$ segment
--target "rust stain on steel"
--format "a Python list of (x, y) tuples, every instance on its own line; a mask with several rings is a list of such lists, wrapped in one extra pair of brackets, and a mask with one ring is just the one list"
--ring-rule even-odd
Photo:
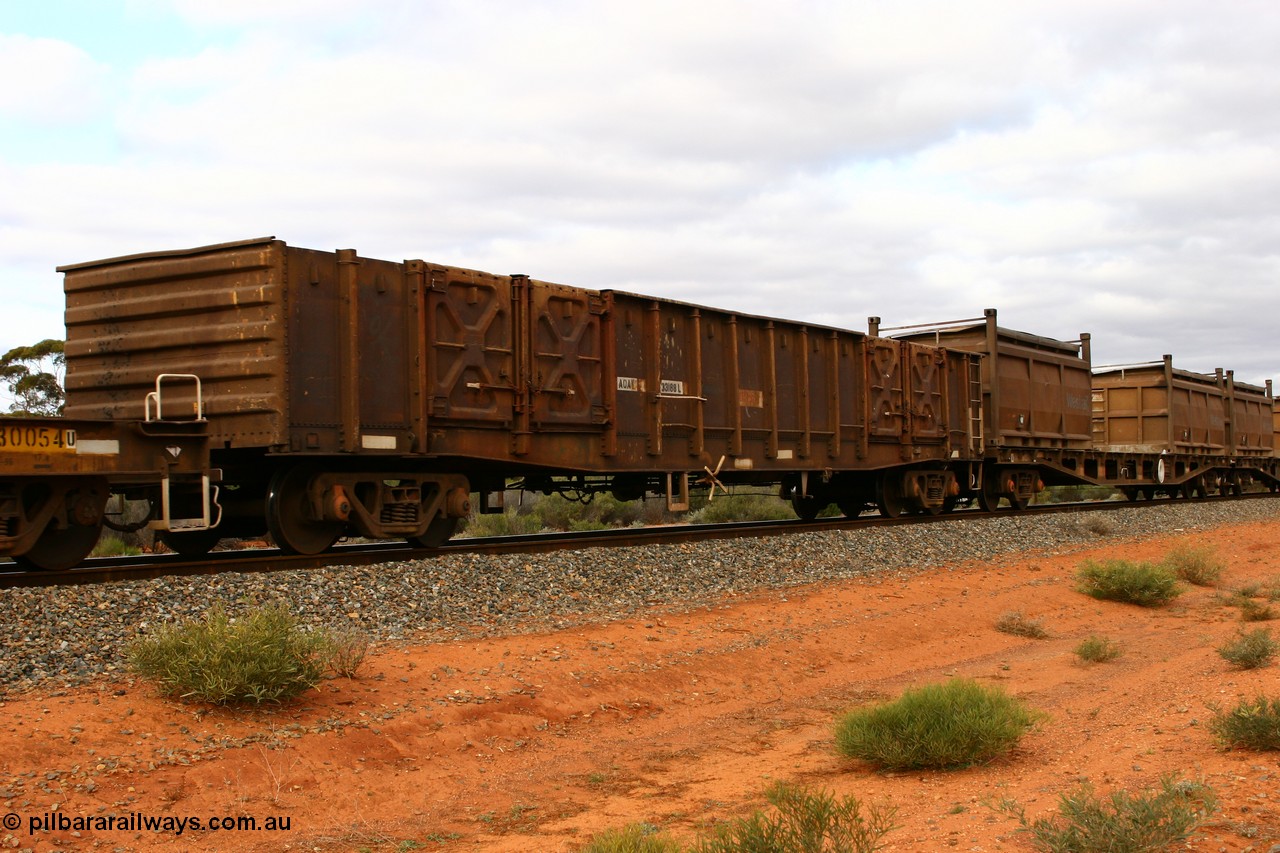
[(1164, 451), (1205, 455), (1237, 454), (1244, 455), (1271, 455), (1276, 446), (1273, 401), (1265, 388), (1235, 382), (1230, 372), (1198, 373), (1174, 368), (1170, 355), (1158, 363), (1102, 370), (1094, 378), (1094, 428), (1096, 444), (1107, 449), (1152, 452)]
[(998, 327), (995, 310), (988, 310), (984, 321), (973, 325), (904, 335), (904, 339), (982, 354), (982, 386), (987, 440), (1006, 447), (1089, 448), (1092, 442), (1091, 373), (1087, 347), (1081, 342), (1065, 342)]
[(726, 470), (864, 469), (900, 464), (908, 450), (919, 461), (969, 454), (969, 406), (952, 374), (968, 365), (912, 343), (878, 341), (861, 333), (764, 318), (613, 291), (603, 292), (410, 260), (401, 263), (291, 247), (273, 238), (109, 260), (65, 268), (68, 306), (67, 412), (73, 417), (138, 418), (145, 384), (162, 371), (201, 376), (215, 448), (260, 448), (274, 453), (488, 459), (510, 473), (528, 469), (595, 472), (698, 470), (724, 457)]

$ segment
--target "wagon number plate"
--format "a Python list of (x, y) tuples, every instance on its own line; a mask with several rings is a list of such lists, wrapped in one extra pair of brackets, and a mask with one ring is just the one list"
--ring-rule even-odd
[(76, 453), (76, 431), (53, 426), (7, 425), (0, 421), (0, 452), (40, 453), (47, 454)]

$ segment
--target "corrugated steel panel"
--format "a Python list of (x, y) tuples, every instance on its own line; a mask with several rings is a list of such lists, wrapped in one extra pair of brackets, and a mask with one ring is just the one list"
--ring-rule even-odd
[[(132, 256), (60, 268), (65, 274), (67, 344), (66, 415), (73, 418), (143, 419), (145, 395), (154, 388), (157, 375), (164, 373), (195, 373), (201, 378), (206, 413), (215, 426), (213, 442), (260, 446), (284, 441), (286, 382), (282, 352), (286, 344), (282, 319), (285, 283), (283, 243), (268, 239), (187, 251)], [(167, 400), (178, 409), (190, 409), (195, 398), (190, 385), (175, 387)]]

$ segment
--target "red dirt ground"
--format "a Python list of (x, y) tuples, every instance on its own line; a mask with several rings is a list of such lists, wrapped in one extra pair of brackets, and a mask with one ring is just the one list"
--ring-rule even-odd
[[(141, 683), (113, 682), (0, 702), (0, 802), (22, 822), (17, 830), (0, 832), (0, 849), (347, 851), (360, 850), (574, 851), (599, 831), (645, 820), (688, 840), (709, 823), (761, 808), (763, 789), (774, 780), (789, 780), (896, 807), (898, 828), (885, 838), (887, 851), (1031, 850), (1016, 824), (984, 803), (1012, 796), (1034, 817), (1055, 808), (1058, 795), (1089, 779), (1099, 791), (1148, 788), (1171, 770), (1209, 783), (1222, 808), (1184, 850), (1265, 852), (1280, 841), (1280, 754), (1216, 749), (1207, 727), (1213, 706), (1280, 691), (1276, 666), (1247, 672), (1230, 667), (1215, 651), (1243, 627), (1223, 592), (1280, 578), (1276, 524), (1251, 524), (1174, 537), (1107, 541), (1097, 549), (1019, 555), (1002, 561), (757, 593), (686, 612), (655, 610), (634, 618), (540, 634), (380, 647), (366, 662), (360, 678), (331, 680), (296, 704), (276, 710), (234, 711), (175, 704)], [(845, 709), (955, 675), (999, 685), (1050, 715), (1013, 753), (988, 765), (959, 771), (890, 773), (838, 757), (832, 746), (832, 720)], [(1192, 587), (1171, 606), (1154, 610), (1092, 600), (1073, 590), (1073, 574), (1084, 557), (1156, 558), (1186, 542), (1211, 545), (1230, 568), (1217, 590)], [(30, 832), (28, 820), (50, 818), (246, 816), (289, 819), (288, 830), (163, 832), (132, 829)], [(1093, 632), (1115, 639), (1126, 653), (1114, 662), (1082, 666), (1072, 650)], [(995, 631), (996, 619), (1012, 610), (1041, 621), (1051, 637), (1030, 640)]]

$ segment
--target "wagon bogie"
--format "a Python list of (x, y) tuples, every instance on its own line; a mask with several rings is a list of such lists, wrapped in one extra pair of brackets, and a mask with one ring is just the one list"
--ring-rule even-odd
[(281, 463), (273, 476), (266, 499), (267, 526), (278, 546), (291, 553), (318, 554), (347, 534), (383, 539), (400, 538), (431, 548), (443, 543), (456, 529), (459, 520), (471, 514), (469, 485), (464, 477), (390, 469), (348, 471), (324, 471), (316, 461)]
[[(219, 476), (208, 467), (208, 445), (199, 418), (171, 421), (152, 420), (134, 423), (64, 419), (13, 417), (0, 420), (0, 556), (9, 556), (27, 569), (62, 570), (78, 564), (92, 551), (106, 522), (105, 506), (111, 493), (128, 491), (151, 502), (154, 509), (148, 523), (157, 528), (216, 524), (217, 510), (213, 482)], [(193, 489), (204, 495), (203, 511), (192, 518), (169, 499)]]

